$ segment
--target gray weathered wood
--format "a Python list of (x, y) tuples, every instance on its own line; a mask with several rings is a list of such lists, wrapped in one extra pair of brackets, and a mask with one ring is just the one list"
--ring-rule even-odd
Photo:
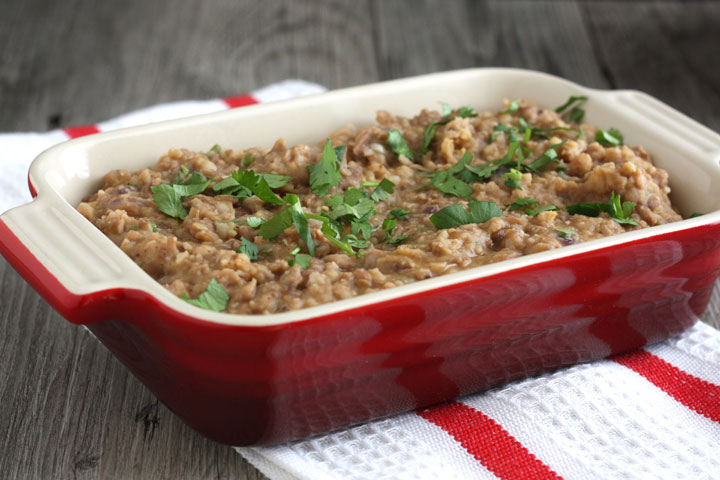
[[(720, 2), (644, 2), (359, 0), (355, 1), (289, 1), (216, 0), (211, 2), (130, 0), (125, 2), (4, 0), (0, 20), (0, 131), (43, 130), (69, 125), (92, 123), (144, 106), (174, 100), (228, 96), (290, 77), (304, 78), (334, 88), (436, 71), (478, 66), (512, 66), (542, 70), (599, 88), (638, 88), (659, 98), (720, 131), (720, 69), (714, 60), (720, 40)], [(266, 478), (230, 449), (205, 439), (185, 426), (164, 407), (101, 346), (83, 330), (65, 323), (3, 260), (0, 260), (0, 427), (0, 470), (2, 478)], [(720, 289), (718, 284), (703, 320), (720, 328)]]

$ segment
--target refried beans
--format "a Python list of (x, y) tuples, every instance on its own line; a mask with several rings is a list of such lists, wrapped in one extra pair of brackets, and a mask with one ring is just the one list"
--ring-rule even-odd
[(379, 110), (375, 126), (348, 126), (330, 134), (316, 144), (288, 146), (281, 138), (271, 148), (225, 149), (216, 146), (206, 153), (173, 148), (152, 167), (133, 172), (114, 169), (103, 178), (100, 190), (86, 197), (77, 209), (150, 275), (177, 296), (197, 300), (215, 279), (225, 297), (218, 310), (242, 314), (270, 314), (309, 307), (393, 287), (457, 271), (637, 229), (682, 220), (669, 201), (668, 172), (656, 167), (643, 147), (623, 145), (620, 132), (580, 124), (582, 115), (571, 117), (523, 100), (507, 101), (501, 113), (481, 112), (465, 107), (440, 111), (424, 110), (410, 119)]

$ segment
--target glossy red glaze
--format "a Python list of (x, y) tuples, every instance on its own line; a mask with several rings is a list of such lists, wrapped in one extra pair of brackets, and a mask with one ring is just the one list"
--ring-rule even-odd
[(179, 313), (140, 290), (115, 289), (79, 296), (66, 290), (0, 220), (0, 251), (24, 278), (69, 321), (84, 324), (171, 409), (194, 429), (214, 440), (235, 445), (266, 444), (288, 441), (424, 406), (564, 366), (600, 358), (663, 340), (688, 328), (705, 309), (720, 268), (720, 224), (710, 224), (554, 260), (410, 296), (281, 326), (251, 327), (220, 325)]

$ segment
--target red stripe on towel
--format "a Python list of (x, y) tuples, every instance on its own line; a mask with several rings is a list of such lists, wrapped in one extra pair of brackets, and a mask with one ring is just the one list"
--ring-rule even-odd
[(96, 125), (84, 125), (80, 126), (76, 126), (64, 128), (63, 131), (71, 138), (76, 138), (92, 134), (99, 133), (100, 131)]
[(460, 403), (453, 402), (425, 410), (417, 413), (423, 418), (440, 427), (454, 438), (470, 454), (498, 477), (502, 479), (558, 479), (562, 478), (548, 466), (541, 461), (499, 424), (488, 416), (479, 411)]
[(633, 352), (612, 357), (612, 360), (634, 371), (642, 376), (679, 402), (698, 413), (720, 424), (720, 386), (713, 384), (683, 371), (659, 357), (643, 350)]
[(259, 103), (252, 95), (248, 94), (238, 95), (236, 96), (223, 98), (222, 100), (229, 108), (233, 108), (251, 105)]

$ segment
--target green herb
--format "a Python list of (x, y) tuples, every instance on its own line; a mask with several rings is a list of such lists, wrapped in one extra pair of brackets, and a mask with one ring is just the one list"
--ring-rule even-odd
[(243, 160), (243, 167), (246, 168), (250, 166), (255, 160), (254, 156), (250, 154), (249, 154), (245, 156)]
[(568, 167), (562, 166), (558, 167), (555, 170), (558, 174), (564, 177)]
[(568, 116), (570, 122), (574, 124), (579, 124), (583, 121), (585, 113), (586, 112), (582, 109), (578, 107), (573, 107)]
[(468, 106), (464, 106), (457, 109), (457, 116), (461, 118), (467, 118), (478, 117), (478, 114), (473, 111), (472, 107)]
[(692, 214), (687, 218), (694, 218), (705, 215), (704, 213), (698, 213), (696, 212)]
[(264, 222), (264, 219), (260, 217), (254, 216), (248, 216), (247, 218), (246, 216), (246, 221), (247, 225), (253, 228), (257, 228), (261, 226)]
[(509, 210), (512, 211), (517, 210), (522, 208), (523, 209), (527, 207), (533, 207), (540, 204), (535, 200), (530, 197), (522, 197), (514, 200), (512, 204), (508, 204)]
[(309, 173), (311, 189), (313, 193), (320, 197), (325, 196), (328, 192), (329, 188), (339, 185), (341, 178), (340, 167), (346, 148), (345, 146), (333, 147), (330, 138), (328, 138), (323, 150), (321, 161), (318, 163), (307, 167)]
[(236, 250), (236, 253), (242, 253), (246, 254), (251, 261), (254, 261), (258, 259), (258, 248), (256, 244), (242, 236), (242, 242), (241, 247)]
[(522, 173), (518, 170), (514, 168), (511, 168), (510, 171), (502, 175), (502, 177), (506, 178), (505, 185), (515, 189), (522, 189), (521, 185), (516, 182), (522, 180)]
[(559, 143), (551, 145), (548, 148), (542, 155), (535, 160), (529, 164), (523, 165), (525, 169), (531, 172), (536, 173), (540, 173), (551, 163), (556, 162), (560, 162), (556, 151), (560, 146), (564, 145), (565, 141)]
[(222, 153), (222, 148), (217, 144), (215, 144), (207, 153), (208, 157), (209, 156), (214, 153), (214, 154), (218, 154), (218, 155)]
[(554, 110), (558, 113), (562, 113), (573, 105), (577, 102), (587, 101), (589, 97), (583, 96), (570, 96), (566, 102)]
[(195, 299), (189, 299), (186, 293), (182, 293), (182, 299), (191, 304), (205, 309), (219, 312), (227, 309), (227, 305), (229, 301), (229, 295), (222, 286), (216, 279), (212, 278), (203, 292)]
[(289, 209), (286, 206), (283, 210), (263, 223), (260, 227), (257, 233), (264, 238), (270, 240), (275, 238), (281, 234), (282, 232), (293, 224), (293, 220), (292, 215)]
[(379, 182), (369, 181), (365, 181), (361, 182), (361, 184), (362, 187), (373, 188), (379, 186)]
[(551, 204), (547, 205), (545, 205), (536, 209), (529, 208), (525, 209), (525, 213), (529, 215), (530, 216), (536, 216), (540, 213), (546, 211), (556, 211), (560, 209), (556, 206)]
[(395, 184), (391, 181), (385, 178), (377, 185), (377, 186), (371, 195), (371, 199), (376, 202), (383, 201), (388, 198), (389, 194), (394, 193)]
[(392, 129), (388, 132), (388, 144), (393, 152), (397, 155), (403, 155), (409, 159), (414, 161), (414, 155), (412, 151), (411, 151), (401, 133), (398, 130)]
[(138, 226), (137, 228), (137, 225), (133, 225), (129, 227), (128, 230), (133, 230), (131, 231), (137, 230)]
[(152, 227), (152, 232), (158, 232), (158, 230), (156, 224), (152, 221), (150, 221), (151, 229)]
[(310, 264), (312, 258), (310, 255), (302, 253), (296, 253), (300, 250), (298, 249), (289, 252), (295, 257), (288, 261), (288, 266), (292, 266), (296, 264), (303, 268), (308, 268)]
[(608, 131), (600, 130), (597, 131), (594, 139), (602, 145), (606, 147), (613, 146), (622, 146), (624, 141), (622, 134), (618, 130), (614, 128), (610, 128)]
[(424, 133), (424, 137), (421, 150), (421, 154), (426, 154), (429, 150), (429, 146), (434, 138), (436, 129), (436, 122), (431, 122), (425, 130)]
[(507, 110), (498, 113), (503, 114), (508, 113), (512, 114), (517, 112), (519, 108), (519, 100), (517, 99), (512, 101)]
[(558, 235), (563, 238), (569, 238), (573, 237), (576, 233), (572, 228), (556, 228), (555, 230)]
[(219, 194), (231, 195), (241, 200), (249, 197), (253, 194), (265, 202), (279, 205), (284, 202), (270, 189), (282, 187), (289, 181), (290, 177), (283, 175), (264, 173), (257, 173), (252, 170), (235, 170), (231, 176), (224, 179), (217, 183), (213, 187), (213, 191)]
[(315, 254), (315, 246), (309, 227), (308, 221), (302, 209), (298, 196), (294, 194), (287, 194), (285, 197), (285, 201), (289, 206), (291, 214), (291, 218), (301, 239), (303, 240), (306, 245), (311, 256)]
[(441, 229), (455, 228), (465, 224), (480, 223), (486, 222), (492, 218), (502, 216), (502, 211), (498, 205), (493, 202), (471, 200), (468, 204), (468, 210), (459, 204), (449, 206), (442, 209), (430, 217), (431, 221), (436, 228)]
[(638, 226), (637, 222), (630, 217), (636, 204), (628, 201), (621, 203), (620, 195), (616, 195), (613, 191), (609, 203), (583, 203), (568, 205), (566, 208), (569, 213), (574, 215), (579, 214), (591, 217), (597, 217), (603, 212), (608, 213), (612, 219), (621, 224), (632, 225)]
[(202, 173), (191, 171), (183, 165), (171, 184), (162, 184), (151, 187), (153, 201), (155, 202), (160, 211), (170, 216), (181, 220), (185, 218), (188, 213), (181, 202), (183, 198), (201, 193), (206, 190), (212, 180), (206, 178)]
[[(382, 229), (386, 231), (382, 241), (390, 244), (397, 245), (401, 243), (409, 237), (409, 235), (403, 235), (393, 238), (392, 236), (392, 232), (397, 225), (398, 220), (394, 218), (388, 218), (383, 221)], [(392, 211), (391, 214), (392, 217)]]
[(401, 220), (407, 216), (407, 215), (411, 212), (406, 210), (400, 209), (394, 209), (390, 211), (390, 217), (400, 220)]
[(441, 112), (443, 116), (447, 116), (451, 114), (452, 113), (452, 109), (448, 103), (444, 102), (439, 102), (441, 105)]

